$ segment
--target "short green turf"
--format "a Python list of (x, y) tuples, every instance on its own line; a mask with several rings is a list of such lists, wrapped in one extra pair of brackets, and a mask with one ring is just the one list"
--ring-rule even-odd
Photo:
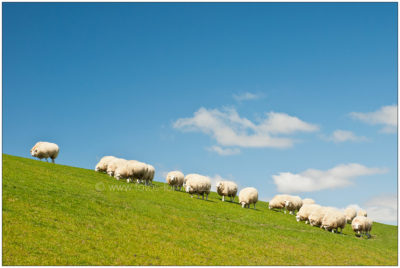
[(172, 191), (165, 184), (156, 182), (154, 187), (139, 186), (120, 181), (90, 170), (49, 163), (3, 154), (3, 260), (3, 265), (397, 265), (397, 227), (374, 222), (371, 239), (355, 237), (348, 224), (342, 234), (333, 234), (319, 228), (296, 222), (294, 216), (269, 210), (267, 202), (257, 202), (257, 209), (243, 209), (237, 203), (223, 202), (216, 193), (211, 193), (209, 201), (191, 198), (187, 193)]

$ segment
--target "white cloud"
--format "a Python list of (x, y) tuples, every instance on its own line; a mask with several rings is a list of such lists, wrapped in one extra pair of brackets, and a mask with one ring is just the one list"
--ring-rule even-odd
[(361, 176), (377, 174), (386, 172), (386, 169), (376, 168), (369, 168), (359, 164), (353, 163), (348, 164), (342, 164), (326, 171), (313, 169), (309, 169), (298, 174), (294, 174), (289, 172), (283, 172), (272, 176), (279, 192), (291, 193), (308, 192), (318, 191), (326, 189), (331, 189), (345, 187), (351, 185), (354, 179)]
[(382, 196), (377, 196), (365, 203), (365, 208), (369, 217), (375, 221), (380, 222), (392, 224), (397, 224), (397, 195), (380, 195)]
[(174, 123), (172, 127), (184, 131), (193, 131), (202, 132), (214, 138), (219, 145), (226, 146), (249, 147), (272, 147), (283, 148), (292, 146), (294, 141), (290, 138), (284, 137), (277, 137), (278, 134), (292, 134), (298, 132), (313, 132), (319, 129), (317, 126), (303, 121), (298, 118), (282, 113), (269, 112), (263, 120), (258, 124), (254, 123), (246, 118), (240, 117), (236, 110), (232, 108), (225, 108), (221, 111), (217, 109), (207, 109), (202, 107), (194, 113), (194, 117), (177, 119)]
[(260, 94), (256, 94), (248, 92), (244, 92), (246, 93), (238, 94), (233, 94), (233, 98), (237, 101), (239, 101), (254, 100), (258, 99), (262, 97)]
[(231, 155), (236, 155), (240, 153), (240, 149), (236, 148), (222, 148), (218, 146), (213, 146), (207, 149), (210, 151), (212, 151), (224, 156)]
[(372, 112), (366, 113), (354, 112), (350, 113), (350, 116), (355, 119), (362, 121), (371, 125), (384, 125), (380, 132), (389, 133), (396, 133), (397, 127), (397, 105), (392, 105), (390, 106), (382, 106), (379, 110)]
[(369, 140), (366, 137), (362, 136), (356, 136), (353, 132), (344, 130), (335, 130), (330, 136), (326, 138), (326, 140), (336, 142), (334, 143), (339, 143), (349, 141), (360, 142)]

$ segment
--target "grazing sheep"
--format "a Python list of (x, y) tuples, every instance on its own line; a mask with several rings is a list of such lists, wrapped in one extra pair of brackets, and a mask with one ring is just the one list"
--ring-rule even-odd
[(321, 228), (323, 228), (328, 231), (332, 231), (332, 233), (337, 232), (339, 232), (338, 231), (340, 227), (340, 233), (341, 233), (346, 224), (346, 218), (345, 214), (341, 211), (340, 211), (336, 209), (332, 210), (325, 214), (325, 215), (322, 221)]
[(201, 195), (204, 200), (204, 194), (206, 194), (206, 200), (208, 200), (208, 194), (210, 193), (211, 185), (211, 180), (207, 177), (200, 175), (196, 174), (192, 174), (189, 178), (186, 183), (186, 192), (188, 192), (193, 198), (193, 194), (197, 194), (198, 199), (200, 194)]
[(350, 207), (348, 208), (346, 208), (344, 212), (346, 216), (346, 219), (347, 223), (351, 223), (354, 218), (355, 218), (357, 213), (355, 209)]
[(197, 176), (201, 176), (200, 174), (192, 173), (191, 174), (187, 174), (184, 178), (183, 186), (186, 190), (186, 185), (188, 181), (192, 178)]
[(126, 164), (127, 160), (120, 158), (116, 158), (109, 161), (107, 167), (107, 174), (110, 176), (114, 176), (115, 172), (115, 171), (117, 168)]
[(123, 179), (127, 179), (128, 184), (134, 177), (135, 167), (137, 163), (137, 161), (135, 160), (128, 160), (118, 165), (114, 172), (114, 177), (118, 180)]
[(242, 189), (239, 194), (239, 204), (241, 204), (243, 209), (244, 208), (247, 206), (249, 208), (250, 208), (250, 204), (254, 204), (254, 209), (256, 206), (256, 204), (258, 200), (258, 190), (252, 187), (248, 187), (243, 189)]
[(372, 220), (364, 216), (356, 216), (353, 220), (351, 224), (353, 231), (356, 232), (356, 236), (362, 236), (362, 235), (364, 232), (369, 239), (371, 237), (369, 233), (371, 231), (372, 227)]
[(235, 199), (238, 189), (238, 187), (236, 183), (231, 181), (221, 181), (216, 184), (217, 192), (221, 197), (222, 195), (222, 201), (224, 201), (225, 196), (226, 196), (230, 197), (231, 201), (231, 202)]
[(296, 220), (299, 222), (300, 221), (305, 221), (305, 225), (309, 223), (309, 217), (311, 214), (313, 212), (320, 208), (321, 208), (321, 206), (316, 204), (306, 204), (301, 207), (296, 216)]
[(166, 180), (169, 185), (176, 190), (179, 188), (179, 190), (181, 190), (184, 182), (184, 174), (180, 171), (172, 171), (168, 173), (166, 177)]
[(155, 169), (152, 165), (148, 164), (147, 165), (147, 171), (144, 177), (145, 183), (147, 185), (151, 185), (154, 178), (155, 173)]
[(96, 172), (106, 172), (107, 170), (108, 164), (112, 159), (116, 159), (115, 158), (114, 156), (106, 156), (102, 157), (96, 166), (95, 169)]
[(310, 214), (308, 218), (311, 226), (321, 226), (324, 216), (331, 211), (335, 210), (335, 208), (329, 207), (321, 207), (314, 210), (310, 213)]
[(365, 210), (361, 209), (357, 212), (357, 216), (362, 216), (367, 217), (367, 212)]
[(303, 203), (300, 197), (296, 196), (288, 196), (285, 201), (285, 213), (286, 215), (286, 210), (289, 211), (290, 212), (288, 213), (293, 215), (295, 211), (300, 209), (302, 207)]
[(37, 142), (30, 151), (31, 155), (40, 159), (40, 160), (44, 158), (48, 161), (48, 157), (52, 159), (52, 163), (55, 163), (55, 159), (56, 159), (59, 153), (59, 148), (57, 144), (48, 142)]
[(274, 198), (269, 201), (269, 209), (284, 209), (285, 207), (285, 202), (288, 198), (290, 196), (285, 194), (282, 194), (274, 196)]
[[(146, 185), (148, 185), (148, 181), (150, 181), (147, 179), (148, 173), (148, 165), (142, 162), (134, 160), (132, 160), (132, 162), (133, 174), (132, 179), (136, 179), (138, 183), (142, 182)], [(128, 182), (129, 183), (131, 180), (128, 181)]]
[(315, 204), (315, 201), (313, 199), (309, 198), (306, 198), (301, 201), (303, 201), (303, 205), (310, 204)]

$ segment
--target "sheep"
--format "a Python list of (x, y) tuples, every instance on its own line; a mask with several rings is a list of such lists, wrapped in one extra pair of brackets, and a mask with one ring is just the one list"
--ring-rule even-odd
[(109, 161), (107, 167), (107, 173), (110, 177), (114, 176), (115, 172), (117, 168), (126, 164), (127, 160), (120, 158), (116, 158)]
[(321, 226), (322, 222), (323, 219), (326, 214), (333, 210), (335, 210), (335, 208), (329, 207), (320, 207), (310, 213), (308, 218), (311, 226)]
[(198, 176), (202, 176), (200, 174), (192, 173), (191, 174), (187, 174), (184, 178), (183, 186), (186, 190), (186, 185), (188, 181), (189, 180), (194, 177)]
[(303, 201), (303, 205), (310, 204), (315, 204), (315, 201), (313, 199), (309, 198), (306, 198), (301, 201)]
[(184, 182), (184, 174), (180, 171), (172, 171), (168, 173), (166, 177), (166, 181), (170, 186), (176, 190), (179, 188), (179, 190), (181, 190)]
[(118, 180), (122, 179), (127, 179), (128, 184), (134, 177), (135, 167), (137, 165), (138, 161), (134, 160), (128, 160), (126, 161), (120, 161), (122, 162), (118, 165), (117, 166), (114, 172), (114, 177)]
[(186, 192), (187, 192), (192, 195), (191, 196), (193, 199), (193, 194), (195, 193), (197, 194), (197, 198), (199, 198), (199, 195), (202, 195), (202, 199), (204, 200), (204, 194), (206, 194), (206, 200), (208, 200), (208, 194), (210, 193), (211, 185), (211, 180), (207, 177), (201, 175), (195, 174), (190, 174), (189, 178), (186, 183)]
[(55, 159), (56, 159), (59, 153), (59, 148), (57, 144), (48, 142), (37, 142), (30, 151), (31, 155), (40, 159), (40, 160), (44, 158), (48, 161), (48, 157), (52, 159), (52, 163), (55, 163)]
[(222, 195), (222, 201), (224, 201), (225, 197), (226, 196), (230, 197), (231, 201), (232, 202), (235, 198), (237, 193), (238, 187), (236, 183), (231, 181), (221, 181), (216, 184), (217, 192), (221, 197)]
[(321, 206), (316, 204), (306, 204), (301, 207), (296, 216), (296, 220), (299, 222), (300, 221), (305, 221), (305, 225), (309, 223), (309, 217), (311, 214), (311, 213), (320, 208), (321, 208)]
[(325, 214), (325, 215), (322, 221), (321, 228), (323, 228), (328, 231), (332, 231), (332, 233), (337, 232), (338, 232), (339, 228), (341, 229), (340, 232), (341, 233), (346, 224), (346, 218), (345, 214), (341, 211), (334, 209)]
[(356, 214), (357, 214), (355, 209), (350, 207), (346, 208), (344, 212), (345, 214), (347, 223), (351, 223), (352, 221), (356, 216)]
[(106, 156), (102, 157), (96, 166), (95, 169), (96, 172), (106, 172), (107, 170), (108, 163), (113, 159), (115, 159), (115, 157), (113, 156)]
[(289, 195), (282, 194), (280, 195), (273, 196), (275, 197), (269, 201), (269, 209), (281, 209), (285, 208), (285, 202), (289, 196)]
[(364, 216), (356, 216), (352, 221), (351, 225), (354, 232), (356, 232), (356, 236), (362, 236), (362, 235), (364, 232), (369, 239), (371, 237), (369, 233), (371, 231), (372, 227), (372, 220)]
[(367, 212), (365, 210), (361, 209), (357, 212), (357, 216), (362, 216), (367, 217)]
[(294, 215), (294, 211), (298, 210), (302, 207), (303, 203), (300, 197), (296, 196), (288, 196), (285, 201), (285, 209), (284, 213), (286, 214), (286, 210), (290, 212), (288, 213)]
[(148, 164), (147, 165), (147, 172), (145, 176), (145, 181), (146, 185), (151, 185), (154, 178), (155, 173), (155, 169), (152, 165)]
[[(131, 164), (132, 170), (133, 168), (132, 175), (132, 180), (136, 179), (138, 183), (142, 182), (146, 185), (148, 185), (149, 181), (148, 176), (149, 172), (148, 167), (150, 167), (146, 164), (142, 162), (136, 160), (132, 160)], [(130, 178), (127, 182), (129, 183), (131, 181)]]
[(246, 205), (249, 209), (250, 208), (250, 204), (254, 204), (254, 209), (255, 209), (257, 201), (258, 201), (258, 190), (252, 187), (248, 187), (243, 189), (242, 189), (239, 194), (239, 204), (241, 204), (244, 209)]

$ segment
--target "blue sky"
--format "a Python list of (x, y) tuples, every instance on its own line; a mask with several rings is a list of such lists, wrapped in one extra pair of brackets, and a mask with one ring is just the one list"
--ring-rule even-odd
[(396, 224), (397, 216), (397, 3), (169, 3), (3, 3), (3, 153), (28, 157), (30, 148), (39, 140), (55, 142), (61, 147), (57, 163), (92, 169), (102, 156), (111, 155), (152, 163), (156, 168), (156, 179), (162, 181), (167, 170), (180, 169), (186, 174), (195, 172), (210, 176), (214, 181), (223, 178), (236, 181), (240, 187), (252, 186), (258, 188), (261, 199), (267, 200), (279, 192), (287, 192), (314, 199), (321, 204), (342, 208), (352, 205), (364, 207), (375, 220)]

